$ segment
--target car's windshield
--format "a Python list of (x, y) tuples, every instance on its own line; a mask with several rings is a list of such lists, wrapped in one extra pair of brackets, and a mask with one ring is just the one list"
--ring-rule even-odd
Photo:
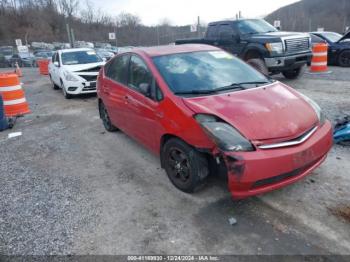
[[(154, 63), (172, 91), (179, 94), (185, 94), (205, 92), (214, 92), (224, 88), (232, 86), (232, 90), (235, 85), (244, 83), (261, 84), (271, 82), (268, 78), (251, 67), (239, 59), (224, 51), (202, 51), (200, 52), (185, 53), (161, 56), (153, 58)], [(257, 85), (249, 85), (244, 88), (251, 88)]]
[(343, 36), (340, 34), (333, 32), (325, 32), (321, 34), (323, 35), (323, 36), (330, 41), (334, 43), (340, 40)]
[(2, 49), (0, 52), (4, 55), (8, 56), (13, 54), (13, 50), (11, 49)]
[(91, 50), (87, 51), (82, 51), (70, 52), (62, 53), (61, 56), (63, 65), (69, 65), (84, 64), (101, 62), (103, 61), (96, 53), (95, 51)]
[(275, 32), (278, 30), (277, 29), (264, 20), (260, 19), (248, 19), (246, 20), (242, 20), (237, 22), (237, 26), (240, 33), (243, 34), (253, 34), (260, 33)]
[(33, 56), (29, 53), (19, 53), (18, 55), (22, 58), (29, 58)]

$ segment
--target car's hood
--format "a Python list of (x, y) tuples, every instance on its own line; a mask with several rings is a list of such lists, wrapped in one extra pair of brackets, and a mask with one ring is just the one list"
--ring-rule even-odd
[(185, 104), (196, 113), (202, 113), (215, 115), (233, 126), (237, 129), (246, 137), (251, 140), (258, 141), (274, 139), (281, 139), (294, 138), (301, 135), (313, 127), (318, 121), (316, 113), (310, 105), (295, 91), (279, 82), (268, 85), (268, 86), (218, 95), (190, 98), (183, 98)]
[(288, 37), (297, 37), (299, 36), (301, 38), (305, 37), (309, 37), (309, 35), (304, 33), (293, 32), (275, 31), (277, 32), (273, 32), (256, 34), (251, 35), (251, 38), (254, 39), (276, 39)]
[(96, 71), (99, 71), (99, 69), (97, 69), (105, 64), (105, 62), (99, 62), (97, 63), (82, 64), (72, 65), (63, 65), (63, 68), (69, 71), (74, 72), (83, 71), (96, 68)]
[(350, 31), (346, 33), (345, 34), (342, 38), (338, 40), (338, 43), (346, 39), (350, 39)]

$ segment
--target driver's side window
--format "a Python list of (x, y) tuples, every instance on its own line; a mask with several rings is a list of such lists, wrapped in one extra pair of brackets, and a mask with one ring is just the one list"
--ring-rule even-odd
[(133, 55), (130, 60), (128, 84), (130, 87), (138, 91), (139, 91), (141, 83), (142, 84), (147, 84), (150, 86), (152, 85), (153, 77), (147, 66), (142, 59), (137, 56)]

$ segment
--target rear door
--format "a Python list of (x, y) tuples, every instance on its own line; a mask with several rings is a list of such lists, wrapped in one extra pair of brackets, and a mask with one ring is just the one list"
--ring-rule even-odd
[[(159, 151), (157, 138), (159, 140), (162, 129), (161, 121), (164, 115), (163, 111), (161, 107), (161, 103), (163, 96), (151, 72), (143, 59), (137, 55), (132, 55), (130, 59), (128, 78), (128, 91), (125, 97), (126, 117), (127, 121), (126, 126), (127, 133), (155, 152)], [(150, 91), (149, 95), (142, 94), (139, 87), (142, 84), (148, 84), (150, 87)]]
[(127, 77), (130, 55), (126, 54), (124, 55), (118, 56), (111, 61), (105, 69), (105, 76), (101, 88), (102, 98), (111, 119), (112, 123), (120, 129), (125, 130), (127, 121), (125, 117), (126, 114), (125, 99), (128, 90), (127, 86)]

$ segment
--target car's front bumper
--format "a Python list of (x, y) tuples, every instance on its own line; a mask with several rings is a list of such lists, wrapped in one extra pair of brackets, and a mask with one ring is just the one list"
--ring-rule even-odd
[(83, 94), (96, 93), (97, 81), (65, 81), (64, 85), (68, 94), (75, 95)]
[(324, 125), (317, 130), (309, 139), (302, 144), (297, 146), (266, 150), (258, 149), (254, 152), (228, 153), (224, 153), (223, 157), (226, 165), (228, 176), (228, 183), (229, 189), (233, 197), (239, 199), (268, 192), (288, 185), (297, 181), (306, 176), (323, 162), (332, 146), (333, 142), (332, 135), (332, 126), (328, 120)]
[(305, 52), (307, 53), (302, 53), (293, 55), (289, 55), (278, 57), (273, 57), (265, 58), (265, 63), (269, 70), (270, 71), (281, 71), (292, 70), (310, 62), (311, 62), (312, 57), (312, 53), (310, 52)]

